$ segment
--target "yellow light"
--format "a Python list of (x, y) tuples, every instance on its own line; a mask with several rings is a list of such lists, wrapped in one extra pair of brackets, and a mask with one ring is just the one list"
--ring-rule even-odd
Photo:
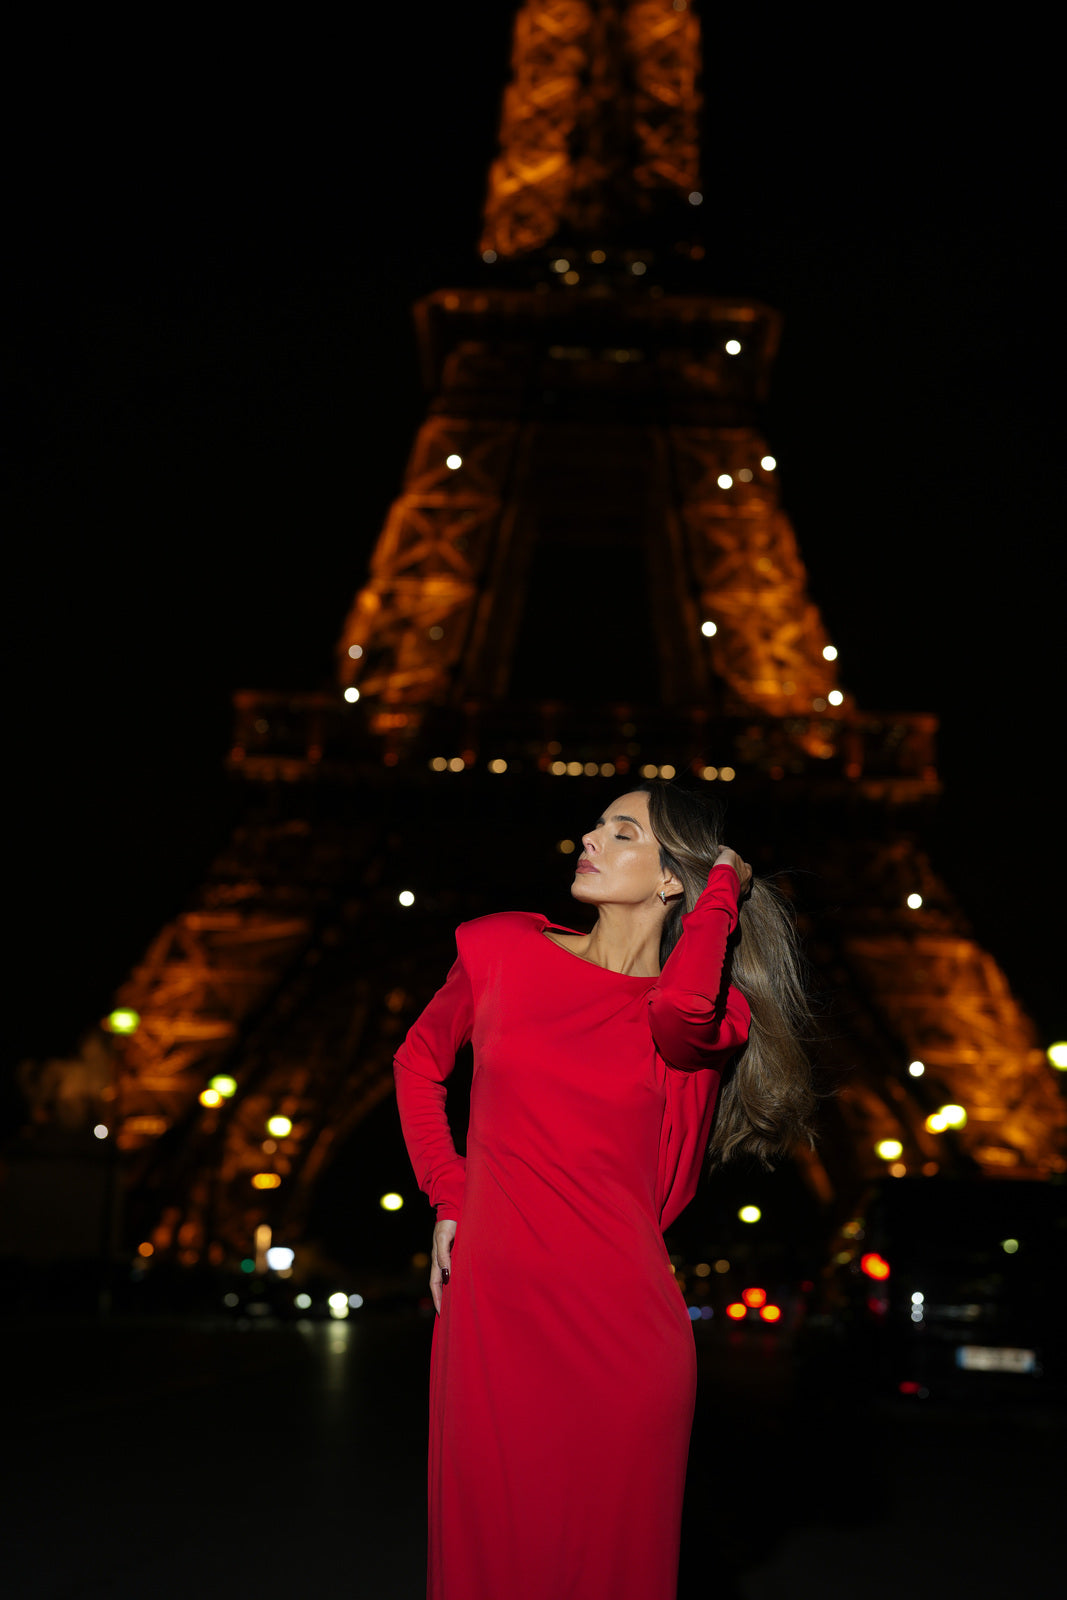
[(490, 772), (497, 774), (501, 774), (507, 771), (507, 761), (501, 758), (497, 758), (490, 761), (488, 765)]
[(892, 1177), (899, 1178), (905, 1176), (907, 1172), (906, 1164), (899, 1162), (895, 1162), (890, 1165), (889, 1170)]
[(257, 1173), (251, 1179), (253, 1187), (259, 1190), (273, 1190), (281, 1185), (281, 1177), (275, 1173)]
[(761, 1216), (761, 1211), (756, 1205), (746, 1205), (739, 1209), (738, 1215), (739, 1219), (746, 1223), (754, 1223), (760, 1220)]
[(459, 772), (465, 770), (465, 764), (462, 758), (457, 756), (450, 759), (448, 763), (449, 770), (453, 772)]
[(917, 1077), (921, 1077), (925, 1071), (925, 1064), (920, 1060), (913, 1060), (909, 1065), (908, 1070), (910, 1076)]
[(940, 1112), (929, 1114), (925, 1120), (925, 1126), (928, 1131), (934, 1133), (939, 1133), (945, 1130), (947, 1125)]
[(145, 1241), (138, 1245), (138, 1254), (142, 1257), (147, 1259), (154, 1254), (155, 1246), (149, 1241)]
[(824, 659), (828, 661), (834, 661), (838, 659), (838, 651), (836, 647), (832, 645), (828, 645), (823, 648), (822, 654)]
[(583, 769), (584, 775), (590, 776), (594, 776), (598, 775), (599, 769), (595, 762), (587, 762)]
[(567, 775), (578, 776), (583, 774), (583, 764), (577, 761), (567, 762), (565, 768)]
[(675, 778), (676, 770), (672, 764), (666, 764), (660, 767), (660, 777), (667, 780)]
[(600, 775), (607, 777), (614, 776), (616, 770), (614, 764), (610, 762), (600, 764)]
[(106, 1020), (106, 1027), (114, 1033), (122, 1035), (130, 1035), (136, 1032), (141, 1020), (138, 1012), (130, 1008), (117, 1008), (110, 1013)]
[(602, 250), (597, 249), (590, 252), (589, 258), (592, 263), (597, 264), (603, 264), (606, 259), (606, 253)]
[(570, 263), (568, 259), (560, 257), (554, 260), (551, 264), (552, 269), (558, 273), (563, 274), (570, 270)]
[(1058, 1041), (1050, 1045), (1047, 1052), (1047, 1058), (1050, 1064), (1058, 1070), (1067, 1070), (1067, 1042)]
[(286, 1138), (292, 1131), (293, 1124), (290, 1119), (283, 1115), (273, 1115), (266, 1122), (267, 1131), (275, 1138)]
[[(703, 201), (703, 194), (699, 191), (691, 191), (688, 196), (688, 202), (694, 206), (699, 206)], [(680, 7), (676, 9), (684, 9), (684, 7)]]
[(388, 1192), (380, 1197), (380, 1207), (385, 1210), (391, 1212), (397, 1211), (402, 1208), (404, 1202), (402, 1197), (399, 1193), (393, 1192)]
[(575, 852), (576, 847), (575, 842), (569, 839), (563, 839), (557, 843), (557, 850), (561, 853), (567, 855)]
[(720, 779), (725, 782), (733, 781), (736, 776), (735, 769), (729, 766), (723, 766), (720, 770)]
[(715, 781), (718, 777), (718, 769), (714, 766), (708, 766), (703, 767), (701, 775), (704, 780), (709, 781)]
[(1001, 1247), (1004, 1252), (1008, 1254), (1012, 1254), (1017, 1253), (1019, 1246), (1019, 1241), (1013, 1238), (1009, 1238), (1001, 1241)]
[(876, 1152), (881, 1159), (888, 1161), (895, 1161), (900, 1157), (903, 1151), (902, 1143), (895, 1139), (885, 1139), (876, 1144)]
[(733, 484), (733, 479), (730, 474), (722, 473), (717, 478), (717, 486), (725, 490), (731, 488)]
[(738, 472), (737, 476), (740, 482), (749, 483), (753, 480), (753, 474), (750, 468), (741, 468)]
[(658, 774), (658, 768), (653, 764), (645, 764), (640, 768), (641, 776), (647, 779), (655, 778)]
[(907, 896), (906, 904), (911, 909), (916, 910), (922, 907), (923, 901), (923, 897), (918, 892), (913, 892)]
[(827, 699), (830, 705), (835, 706), (840, 706), (843, 702), (844, 696), (842, 691), (835, 689), (828, 692)]
[(776, 458), (768, 454), (761, 458), (760, 465), (766, 471), (770, 472), (775, 470), (777, 465)]
[(341, 1291), (336, 1291), (328, 1296), (328, 1305), (332, 1308), (341, 1309), (342, 1307), (347, 1308), (349, 1302), (349, 1298), (347, 1294)]
[(954, 1104), (948, 1104), (941, 1107), (938, 1113), (947, 1127), (960, 1128), (964, 1127), (968, 1121), (966, 1111), (962, 1106)]
[(572, 269), (563, 274), (562, 282), (572, 286), (580, 281), (580, 276), (578, 272)]
[(730, 339), (725, 342), (725, 349), (728, 354), (735, 355), (741, 352), (741, 343), (736, 339)]
[(462, 457), (454, 453), (447, 456), (445, 464), (451, 470), (458, 470), (462, 465)]
[(205, 1108), (213, 1108), (217, 1107), (223, 1103), (223, 1097), (216, 1089), (210, 1088), (206, 1088), (199, 1094), (199, 1101)]
[(399, 904), (404, 907), (411, 907), (415, 902), (415, 897), (413, 892), (409, 890), (399, 891), (398, 898)]
[(363, 647), (355, 643), (348, 648), (348, 655), (353, 659), (358, 659), (362, 657), (363, 653)]
[(356, 703), (360, 697), (360, 691), (352, 685), (344, 690), (344, 700), (349, 703)]
[(209, 1081), (209, 1087), (225, 1098), (233, 1096), (237, 1090), (236, 1080), (230, 1075), (217, 1075)]
[(730, 1272), (730, 1262), (723, 1258), (719, 1258), (713, 1265), (716, 1274), (722, 1275)]
[(712, 1269), (709, 1263), (702, 1262), (695, 1265), (694, 1270), (694, 1274), (698, 1277), (705, 1278), (710, 1276)]
[(566, 763), (560, 760), (556, 760), (552, 762), (549, 770), (554, 775), (565, 775), (567, 771)]
[(434, 641), (439, 641), (444, 635), (444, 628), (436, 624), (429, 628), (428, 633), (429, 638)]
[(701, 632), (706, 637), (713, 637), (718, 633), (717, 624), (713, 621), (707, 620), (701, 624)]
[(438, 772), (442, 772), (448, 769), (448, 762), (446, 758), (438, 756), (432, 759), (429, 764), (432, 770)]

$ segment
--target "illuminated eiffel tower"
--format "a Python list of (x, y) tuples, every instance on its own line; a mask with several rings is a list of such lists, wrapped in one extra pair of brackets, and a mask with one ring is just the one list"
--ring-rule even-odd
[[(906, 1171), (1063, 1171), (1064, 1108), (1031, 1026), (917, 842), (938, 789), (931, 715), (861, 711), (846, 693), (776, 486), (775, 463), (757, 421), (779, 335), (779, 317), (764, 304), (710, 295), (694, 224), (700, 216), (698, 19), (679, 0), (530, 0), (519, 9), (497, 159), (490, 172), (478, 286), (435, 291), (414, 308), (430, 405), (339, 644), (339, 687), (317, 696), (239, 693), (231, 768), (248, 787), (247, 816), (187, 909), (163, 929), (116, 997), (133, 1031), (111, 1033), (114, 1076), (96, 1110), (116, 1130), (129, 1191), (129, 1235), (186, 1264), (240, 1260), (260, 1228), (297, 1241), (319, 1176), (360, 1120), (391, 1091), (391, 1054), (447, 967), (456, 922), (514, 904), (569, 916), (563, 852), (609, 794), (638, 774), (679, 772), (730, 798), (739, 842), (757, 865), (800, 868), (801, 910), (815, 963), (839, 997), (831, 1028), (845, 1087), (827, 1106), (821, 1151), (801, 1166), (821, 1198), (847, 1197), (886, 1165), (875, 1147), (896, 1140)], [(964, 1108), (966, 1124), (936, 1118), (942, 1104)]]

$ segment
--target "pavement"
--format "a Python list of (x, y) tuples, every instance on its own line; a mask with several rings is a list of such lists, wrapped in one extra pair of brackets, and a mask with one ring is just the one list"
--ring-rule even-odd
[[(349, 1600), (420, 1600), (424, 1592), (425, 1403), (431, 1320), (414, 1310), (326, 1323), (204, 1319), (26, 1320), (0, 1326), (5, 1354), (5, 1489), (0, 1517), (4, 1600), (287, 1600), (310, 1595), (344, 1595)], [(806, 1371), (793, 1359), (788, 1340), (769, 1331), (697, 1327), (700, 1388), (686, 1499), (678, 1600), (926, 1600), (1043, 1593), (1062, 1576), (1063, 1407), (1040, 1402), (943, 1404), (872, 1400), (841, 1374)]]

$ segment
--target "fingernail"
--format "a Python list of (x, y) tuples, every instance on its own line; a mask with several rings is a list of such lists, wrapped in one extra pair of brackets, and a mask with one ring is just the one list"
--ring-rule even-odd
[(450, 1277), (450, 1273), (449, 1269), (445, 1268), (442, 1272), (443, 1283), (447, 1284)]

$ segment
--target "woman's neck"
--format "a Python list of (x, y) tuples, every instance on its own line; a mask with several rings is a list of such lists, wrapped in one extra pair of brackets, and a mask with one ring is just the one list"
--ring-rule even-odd
[(576, 943), (572, 947), (576, 953), (595, 964), (624, 975), (643, 976), (658, 976), (660, 972), (660, 939), (663, 917), (655, 907), (643, 907), (602, 905), (599, 909), (597, 923), (581, 945)]

